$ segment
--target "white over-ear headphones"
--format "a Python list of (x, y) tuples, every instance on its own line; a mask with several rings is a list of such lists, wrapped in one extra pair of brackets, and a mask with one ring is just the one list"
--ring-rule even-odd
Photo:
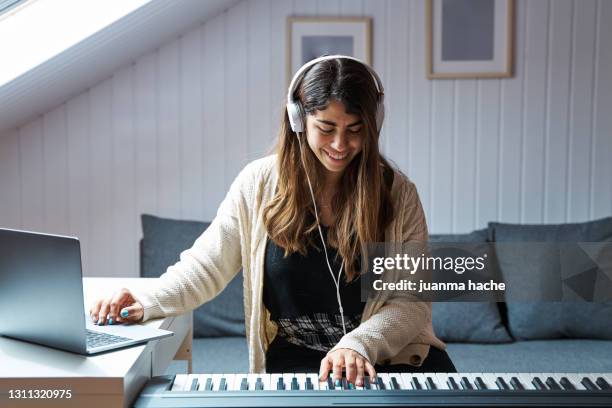
[[(308, 62), (299, 69), (294, 76), (290, 84), (287, 96), (287, 110), (292, 130), (298, 135), (298, 140), (300, 152), (302, 152), (301, 138), (299, 137), (299, 133), (303, 133), (305, 128), (304, 123), (305, 116), (300, 102), (294, 99), (293, 95), (299, 81), (308, 68), (321, 61), (339, 58), (350, 59), (359, 62), (367, 68), (375, 82), (378, 93), (376, 119), (377, 132), (380, 133), (384, 118), (384, 90), (380, 79), (374, 70), (360, 60), (352, 57), (340, 55), (332, 55), (318, 58)], [(343, 258), (337, 278), (334, 274), (330, 263), (324, 239), (320, 225), (316, 203), (312, 186), (307, 170), (304, 168), (314, 208), (317, 225), (323, 247), (328, 268), (336, 288), (336, 292), (344, 335), (347, 334), (339, 287), (341, 274), (344, 267), (344, 260)]]
[(304, 132), (305, 128), (305, 117), (303, 109), (300, 102), (294, 99), (295, 90), (304, 74), (310, 67), (322, 61), (334, 59), (349, 59), (360, 63), (368, 70), (372, 77), (376, 86), (378, 92), (376, 118), (377, 131), (380, 133), (384, 119), (384, 90), (382, 82), (376, 72), (370, 66), (356, 58), (342, 55), (330, 55), (317, 58), (310, 61), (305, 64), (297, 71), (292, 80), (289, 87), (287, 97), (287, 111), (291, 127), (294, 132)]

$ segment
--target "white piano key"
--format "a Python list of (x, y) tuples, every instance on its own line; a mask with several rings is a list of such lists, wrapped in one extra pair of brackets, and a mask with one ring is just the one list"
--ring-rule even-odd
[(487, 387), (487, 389), (495, 390), (499, 389), (496, 383), (496, 380), (498, 376), (498, 374), (494, 373), (479, 373), (479, 377), (480, 376)]
[(389, 390), (392, 389), (390, 381), (390, 378), (388, 373), (377, 373), (378, 377), (382, 379), (385, 389), (385, 390)]
[(187, 383), (188, 378), (188, 374), (176, 374), (175, 377), (171, 390), (172, 391), (184, 391)]
[(426, 389), (425, 376), (421, 373), (402, 373), (398, 375), (402, 378), (401, 379), (402, 389), (412, 390), (416, 389), (413, 387), (412, 380), (414, 376), (417, 379), (421, 386), (422, 390)]
[[(293, 378), (297, 378), (296, 377), (295, 373), (283, 373), (283, 378), (285, 385), (285, 389), (289, 391), (293, 389), (291, 387)], [(299, 389), (303, 389), (301, 385), (299, 388)], [(298, 384), (299, 386), (299, 382), (298, 380)]]
[[(258, 377), (261, 377), (261, 375), (259, 374), (250, 373), (245, 375), (247, 382), (248, 387), (248, 391), (255, 391), (255, 385)], [(263, 384), (263, 380), (262, 378), (262, 382)]]
[[(270, 389), (274, 391), (278, 390), (277, 389), (278, 378), (283, 378), (283, 374), (281, 373), (272, 373), (270, 376)], [(287, 389), (287, 385), (285, 381), (285, 390)]]
[(446, 373), (435, 373), (435, 377), (434, 379), (438, 390), (446, 390), (450, 389), (448, 383), (447, 384), (448, 374)]

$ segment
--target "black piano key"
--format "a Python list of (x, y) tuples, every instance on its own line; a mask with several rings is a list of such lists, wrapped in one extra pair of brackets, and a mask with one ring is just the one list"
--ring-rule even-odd
[(308, 390), (313, 390), (314, 388), (310, 377), (308, 377), (306, 378), (305, 389)]
[(539, 377), (534, 377), (532, 381), (532, 383), (536, 389), (537, 390), (547, 390), (547, 388), (546, 386)]
[(296, 377), (293, 377), (291, 383), (291, 390), (299, 390), (299, 385)]
[(596, 384), (603, 390), (607, 390), (612, 389), (612, 388), (608, 382), (602, 377), (598, 377), (596, 380)]
[(592, 381), (592, 380), (587, 377), (585, 377), (581, 380), (581, 384), (588, 390), (598, 390), (598, 388)]
[(486, 385), (481, 377), (476, 377), (475, 382), (477, 389), (481, 390), (485, 390), (488, 389)]
[(244, 378), (241, 380), (240, 389), (241, 391), (245, 391), (248, 390), (248, 382), (246, 378)]
[(506, 382), (503, 377), (497, 377), (495, 382), (499, 389), (502, 390), (510, 390), (510, 388), (509, 386)]
[(219, 388), (219, 390), (223, 390), (221, 391), (227, 390), (227, 383), (225, 378), (221, 378)]
[(517, 377), (513, 376), (510, 381), (510, 385), (512, 386), (514, 390), (524, 390), (525, 388)]
[(437, 389), (437, 388), (435, 383), (431, 377), (427, 377), (426, 382), (426, 388), (429, 390), (433, 390)]
[(345, 390), (349, 389), (348, 383), (346, 378), (343, 378), (341, 381), (341, 389)]
[(562, 377), (560, 380), (560, 385), (566, 390), (573, 390), (577, 389), (575, 387), (567, 377)]
[(207, 391), (212, 391), (213, 387), (212, 380), (212, 378), (207, 378), (204, 389)]
[(381, 377), (377, 377), (376, 380), (377, 385), (379, 390), (385, 390), (387, 388), (384, 383)]
[(257, 377), (255, 385), (255, 390), (263, 390), (264, 388), (264, 386), (261, 377)]
[(334, 383), (331, 377), (332, 376), (328, 376), (328, 389), (330, 390), (334, 390), (335, 388)]
[(421, 390), (422, 388), (422, 387), (417, 377), (412, 377), (411, 384), (413, 389), (417, 390)]
[(397, 380), (395, 376), (391, 376), (391, 389), (396, 390), (400, 390), (401, 388), (401, 387)]
[(449, 377), (447, 381), (447, 383), (450, 389), (457, 390), (461, 389), (460, 388), (456, 382), (454, 378), (455, 377)]
[(468, 390), (472, 390), (474, 389), (472, 385), (469, 381), (467, 377), (463, 376), (461, 379), (460, 383), (463, 389)]
[(277, 383), (277, 390), (285, 390), (285, 385), (282, 377), (279, 377)]
[(364, 389), (371, 389), (370, 382), (370, 378), (367, 376), (365, 376), (364, 379)]
[(554, 390), (560, 390), (562, 389), (553, 377), (548, 377), (545, 382), (549, 389)]
[(195, 377), (192, 381), (190, 388), (190, 391), (197, 391), (198, 389), (198, 379), (196, 378)]

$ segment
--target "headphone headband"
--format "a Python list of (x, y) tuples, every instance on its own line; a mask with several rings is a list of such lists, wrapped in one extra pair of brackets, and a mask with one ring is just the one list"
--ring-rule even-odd
[(369, 65), (358, 59), (350, 56), (340, 55), (330, 55), (314, 59), (304, 64), (295, 74), (288, 89), (287, 98), (287, 109), (291, 127), (294, 132), (304, 132), (305, 125), (303, 120), (304, 114), (300, 102), (294, 99), (293, 95), (299, 82), (306, 71), (312, 66), (322, 61), (341, 58), (355, 61), (360, 63), (368, 70), (374, 81), (378, 93), (376, 119), (377, 131), (380, 132), (384, 118), (384, 89), (379, 76)]

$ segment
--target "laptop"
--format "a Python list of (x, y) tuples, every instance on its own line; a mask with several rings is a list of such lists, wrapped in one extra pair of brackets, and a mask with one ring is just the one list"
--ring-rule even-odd
[(89, 355), (143, 343), (154, 339), (158, 339), (173, 335), (170, 331), (162, 330), (136, 324), (128, 324), (96, 326), (85, 311), (82, 276), (80, 244), (78, 238), (63, 236), (0, 228), (0, 335), (81, 354)]

